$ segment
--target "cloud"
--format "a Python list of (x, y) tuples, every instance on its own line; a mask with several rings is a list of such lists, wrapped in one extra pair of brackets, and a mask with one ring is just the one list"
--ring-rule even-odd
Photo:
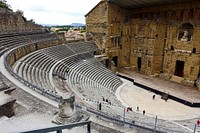
[(51, 0), (53, 1), (47, 0), (33, 0), (35, 1), (27, 0), (7, 0), (8, 4), (10, 4), (13, 10), (15, 11), (19, 9), (20, 10), (24, 11), (24, 16), (28, 18), (26, 19), (34, 19), (36, 23), (43, 24), (60, 24), (58, 25), (70, 24), (74, 22), (81, 23), (85, 23), (85, 20), (84, 15), (88, 13), (100, 0), (55, 0), (57, 1)]

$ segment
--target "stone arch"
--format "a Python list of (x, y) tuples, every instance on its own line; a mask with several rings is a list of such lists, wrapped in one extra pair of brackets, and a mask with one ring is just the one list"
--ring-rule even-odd
[(193, 34), (194, 27), (193, 26), (191, 23), (184, 23), (181, 25), (180, 26), (178, 30), (178, 40), (183, 41), (191, 41)]

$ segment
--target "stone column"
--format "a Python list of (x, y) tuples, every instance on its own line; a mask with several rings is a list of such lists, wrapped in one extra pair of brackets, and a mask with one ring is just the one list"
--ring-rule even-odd
[(63, 118), (68, 118), (76, 114), (76, 111), (74, 103), (75, 103), (75, 95), (72, 93), (67, 93), (69, 94), (64, 94), (66, 95), (62, 96), (62, 99), (60, 103), (59, 104), (59, 116)]
[(86, 121), (90, 118), (89, 117), (88, 115), (83, 113), (84, 112), (76, 111), (75, 102), (75, 97), (74, 93), (70, 92), (68, 92), (64, 94), (63, 93), (62, 98), (59, 104), (59, 111), (57, 115), (52, 122), (56, 124), (64, 124), (77, 122), (82, 121)]
[(68, 123), (74, 120), (71, 119), (76, 119), (76, 115), (75, 102), (75, 95), (72, 93), (66, 93), (64, 94), (63, 94), (62, 98), (59, 104), (59, 110), (58, 114), (53, 122), (57, 124), (63, 124)]

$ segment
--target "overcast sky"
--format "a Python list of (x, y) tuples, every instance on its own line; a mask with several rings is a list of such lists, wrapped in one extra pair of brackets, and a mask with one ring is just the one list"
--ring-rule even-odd
[(7, 2), (11, 7), (14, 11), (18, 10), (18, 9), (23, 11), (24, 13), (24, 15), (28, 20), (33, 19), (36, 23), (41, 24), (48, 24), (65, 25), (73, 23), (84, 23), (85, 25), (85, 19), (84, 15), (88, 13), (100, 0), (7, 0)]

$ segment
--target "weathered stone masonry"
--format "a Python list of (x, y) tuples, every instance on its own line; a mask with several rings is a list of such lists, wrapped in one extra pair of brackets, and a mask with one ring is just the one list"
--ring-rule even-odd
[(104, 53), (113, 61), (117, 67), (131, 67), (132, 69), (149, 75), (158, 74), (162, 77), (168, 79), (172, 79), (172, 77), (179, 77), (178, 82), (192, 86), (198, 84), (200, 62), (199, 58), (200, 54), (200, 5), (200, 1), (193, 1), (154, 6), (137, 8), (138, 9), (126, 9), (105, 0), (102, 0), (99, 4), (92, 9), (86, 16), (87, 31), (93, 35), (94, 39)]
[(26, 31), (37, 30), (41, 30), (42, 28), (42, 26), (38, 25), (33, 22), (24, 20), (21, 12), (17, 11), (18, 12), (13, 12), (3, 8), (0, 8), (0, 32), (6, 32), (11, 31), (9, 32), (18, 31)]

